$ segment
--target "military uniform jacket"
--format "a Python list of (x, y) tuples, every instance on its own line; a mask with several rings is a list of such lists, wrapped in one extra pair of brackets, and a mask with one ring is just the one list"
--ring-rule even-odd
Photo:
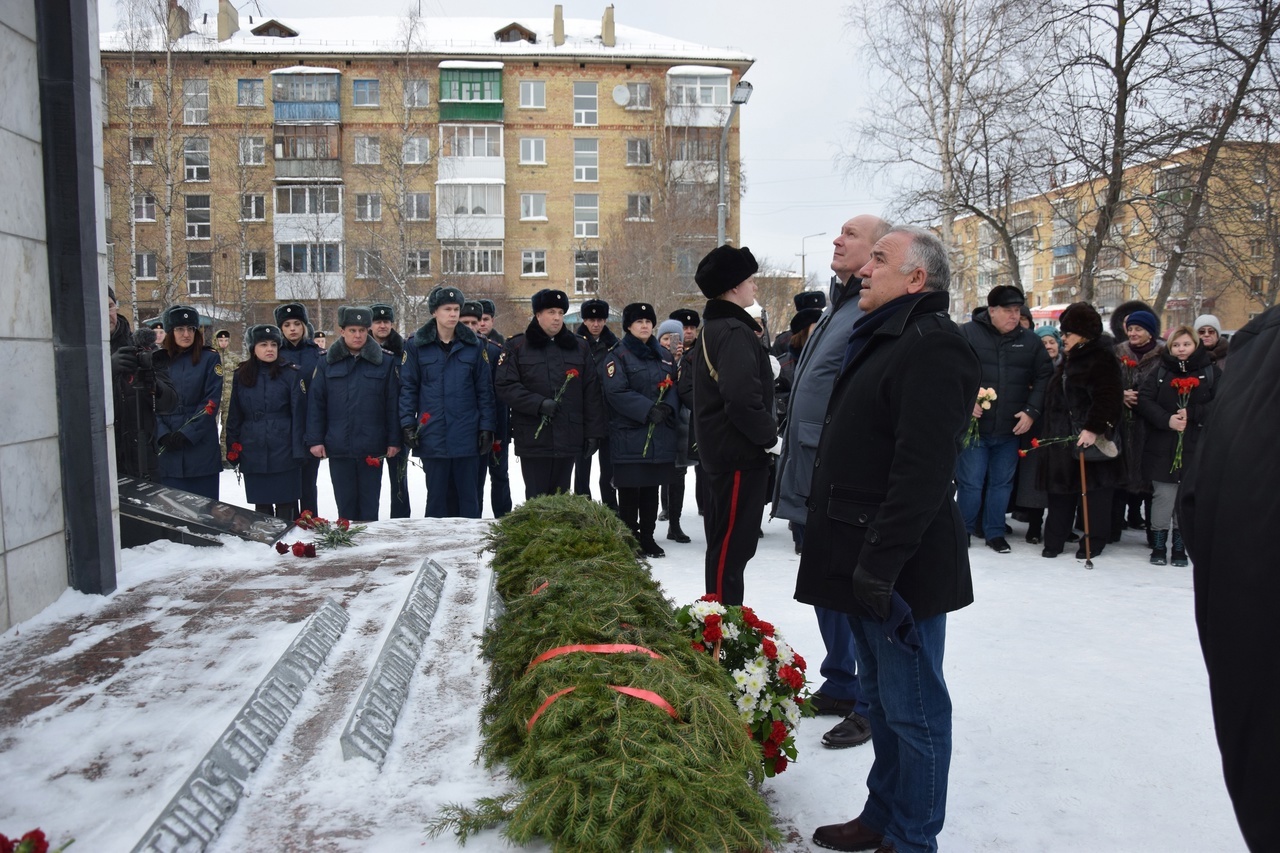
[[(608, 410), (610, 455), (614, 463), (631, 463), (650, 462), (673, 466), (676, 460), (680, 403), (676, 382), (676, 369), (672, 355), (657, 343), (655, 335), (646, 343), (626, 333), (619, 345), (615, 346), (600, 368), (605, 400)], [(644, 453), (649, 427), (646, 415), (658, 401), (660, 383), (666, 379), (672, 383), (662, 396), (661, 402), (671, 407), (673, 414), (670, 424), (661, 422), (655, 426), (648, 453)]]
[[(511, 409), (511, 427), (516, 455), (533, 457), (575, 457), (581, 453), (587, 438), (604, 438), (607, 424), (599, 381), (587, 343), (564, 326), (553, 338), (544, 333), (535, 318), (524, 333), (508, 338), (495, 378), (497, 395)], [(538, 409), (544, 400), (555, 397), (563, 384), (565, 388), (558, 412), (535, 440), (534, 435), (541, 421)], [(568, 371), (577, 371), (577, 377), (564, 384)]]
[(704, 326), (695, 350), (692, 382), (693, 392), (693, 430), (696, 436), (698, 458), (706, 472), (717, 473), (767, 467), (769, 463), (767, 450), (777, 441), (777, 429), (773, 414), (774, 377), (767, 351), (754, 332), (762, 328), (741, 307), (722, 299), (711, 299), (703, 312)]
[[(479, 431), (496, 432), (497, 424), (493, 382), (487, 349), (478, 335), (460, 322), (455, 328), (452, 344), (446, 349), (439, 340), (436, 321), (433, 317), (406, 342), (400, 373), (400, 426), (418, 428), (419, 444), (413, 453), (421, 458), (461, 458), (478, 456), (477, 442)], [(425, 425), (419, 424), (423, 413), (431, 415)]]
[(284, 362), (278, 375), (272, 379), (269, 369), (261, 364), (254, 387), (243, 386), (237, 373), (233, 378), (226, 427), (226, 443), (228, 448), (237, 442), (243, 445), (238, 460), (241, 472), (252, 474), (265, 474), (282, 472), (297, 468), (307, 455), (304, 434), (306, 398), (298, 365)]
[(835, 380), (815, 461), (803, 549), (795, 597), (802, 602), (868, 618), (873, 615), (854, 597), (850, 579), (859, 564), (875, 576), (891, 582), (919, 620), (967, 606), (973, 599), (966, 533), (954, 496), (953, 475), (961, 437), (976, 399), (980, 372), (977, 357), (947, 313), (947, 293), (925, 292), (895, 308), (887, 306), (890, 314)]
[(398, 446), (401, 441), (397, 412), (396, 386), (393, 363), (370, 336), (358, 354), (352, 354), (340, 338), (328, 348), (309, 382), (304, 379), (307, 399), (307, 415), (303, 440), (307, 447), (324, 444), (328, 457), (359, 458), (384, 455), (389, 447)]
[[(218, 438), (216, 407), (220, 404), (222, 395), (223, 371), (220, 358), (214, 350), (206, 347), (200, 352), (197, 362), (193, 364), (189, 350), (170, 359), (166, 350), (157, 350), (153, 356), (157, 374), (166, 369), (177, 394), (178, 404), (168, 412), (157, 416), (157, 439), (161, 440), (170, 433), (181, 430), (191, 444), (178, 450), (171, 449), (158, 456), (161, 477), (183, 478), (200, 477), (218, 473), (223, 469)], [(202, 415), (187, 424), (197, 412), (201, 412), (211, 400), (216, 410), (212, 415)]]

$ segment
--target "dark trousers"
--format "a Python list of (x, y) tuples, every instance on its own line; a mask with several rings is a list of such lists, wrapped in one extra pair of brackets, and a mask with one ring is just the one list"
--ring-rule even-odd
[(268, 504), (255, 504), (255, 511), (267, 515), (271, 515), (281, 520), (288, 521), (291, 525), (300, 515), (297, 502), (292, 503)]
[(509, 480), (509, 442), (503, 442), (501, 451), (496, 458), (490, 453), (482, 457), (478, 473), (478, 493), (483, 501), (484, 485), (487, 474), (491, 479), (490, 497), (494, 518), (502, 518), (512, 510), (512, 499)]
[(561, 493), (569, 493), (571, 488), (571, 479), (575, 461), (575, 457), (521, 457), (522, 472), (526, 490), (526, 500), (546, 494)]
[(425, 469), (428, 493), (425, 517), (452, 517), (481, 518), (481, 505), (478, 470), (482, 456), (453, 458), (427, 458), (423, 460)]
[(407, 480), (407, 471), (409, 463), (409, 456), (407, 451), (403, 450), (398, 455), (386, 460), (386, 466), (390, 487), (390, 518), (410, 518), (410, 504)]
[[(1070, 533), (1080, 496), (1075, 494), (1050, 494), (1048, 496), (1048, 512), (1043, 534), (1043, 543), (1046, 550), (1061, 552)], [(1088, 495), (1089, 554), (1094, 555), (1100, 554), (1110, 538), (1113, 488), (1094, 489), (1090, 487)]]
[(726, 606), (743, 604), (745, 566), (756, 553), (764, 506), (768, 498), (768, 467), (719, 473), (707, 473), (708, 499), (704, 516), (704, 528), (706, 539), (705, 575), (706, 593), (718, 595)]
[(682, 516), (685, 494), (685, 479), (686, 469), (682, 467), (675, 467), (669, 486), (663, 486), (660, 494), (662, 508), (667, 510), (669, 521), (678, 522)]
[(382, 473), (381, 461), (376, 467), (368, 465), (364, 458), (328, 457), (330, 474), (339, 517), (353, 521), (378, 521)]
[(706, 473), (700, 464), (694, 464), (693, 468), (695, 476), (695, 500), (698, 510), (699, 515), (705, 515), (707, 507), (709, 503), (709, 485)]
[(659, 499), (659, 487), (626, 487), (617, 489), (618, 515), (638, 540), (652, 539), (655, 533)]
[(214, 500), (218, 500), (220, 491), (220, 480), (219, 473), (195, 477), (162, 477), (160, 481), (162, 485), (199, 495)]
[(311, 511), (313, 515), (318, 515), (318, 500), (317, 483), (319, 466), (321, 460), (317, 457), (308, 454), (300, 466), (300, 508), (302, 512)]
[[(601, 503), (617, 511), (618, 500), (612, 484), (612, 464), (608, 439), (602, 439), (597, 453), (600, 461), (599, 487), (601, 495)], [(591, 497), (592, 493), (591, 488), (592, 455), (580, 454), (575, 461), (573, 494)]]

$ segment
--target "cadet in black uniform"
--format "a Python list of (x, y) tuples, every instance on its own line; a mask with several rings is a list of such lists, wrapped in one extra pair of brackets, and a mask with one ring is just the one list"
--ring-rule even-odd
[[(609, 351), (617, 344), (618, 338), (606, 325), (610, 310), (608, 303), (600, 299), (591, 299), (582, 303), (580, 310), (582, 321), (575, 333), (587, 341), (597, 373)], [(609, 453), (608, 436), (601, 440), (598, 455), (600, 466), (599, 485), (602, 503), (612, 509), (617, 510), (617, 497), (612, 481), (612, 463)], [(591, 497), (591, 454), (581, 454), (575, 463), (574, 484), (574, 493)]]

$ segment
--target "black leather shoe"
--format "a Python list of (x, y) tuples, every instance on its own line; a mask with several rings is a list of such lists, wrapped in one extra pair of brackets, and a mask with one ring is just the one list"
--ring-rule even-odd
[(1081, 560), (1096, 558), (1101, 555), (1103, 548), (1091, 548), (1091, 551), (1087, 555), (1084, 542), (1082, 541), (1077, 550), (1075, 555), (1076, 559)]
[(1062, 552), (1062, 548), (1054, 549), (1046, 546), (1042, 551), (1042, 557), (1047, 558), (1057, 558)]
[(861, 745), (869, 741), (872, 735), (869, 720), (858, 713), (851, 713), (832, 729), (823, 735), (822, 742), (825, 747), (833, 749), (843, 749)]
[(852, 699), (837, 699), (818, 691), (811, 695), (809, 701), (816, 715), (823, 716), (823, 715), (845, 717), (854, 712), (856, 701)]
[(986, 541), (987, 546), (996, 552), (1002, 554), (1006, 554), (1011, 552), (1011, 548), (1005, 537), (995, 537)]
[(813, 841), (817, 846), (838, 851), (858, 851), (875, 850), (883, 846), (883, 834), (874, 832), (861, 823), (859, 819), (856, 818), (846, 823), (819, 827), (814, 833)]

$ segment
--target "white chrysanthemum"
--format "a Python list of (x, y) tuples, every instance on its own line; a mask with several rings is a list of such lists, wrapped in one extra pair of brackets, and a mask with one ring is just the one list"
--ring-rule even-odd
[(727, 612), (725, 607), (721, 604), (714, 602), (700, 600), (691, 604), (690, 613), (701, 621), (705, 622), (705, 617), (712, 614), (723, 615)]
[(759, 696), (764, 687), (765, 680), (762, 674), (751, 672), (750, 671), (740, 687), (744, 692), (748, 692), (754, 696)]
[(763, 656), (759, 656), (751, 661), (747, 662), (744, 668), (749, 672), (762, 678), (768, 673), (769, 665), (768, 659)]
[(757, 710), (762, 714), (767, 714), (773, 709), (773, 698), (769, 693), (765, 693), (757, 698)]
[(726, 639), (730, 641), (735, 641), (739, 639), (741, 632), (738, 626), (732, 623), (723, 623), (721, 628)]
[(750, 673), (743, 669), (741, 669), (732, 671), (732, 677), (736, 687), (742, 689), (744, 685), (750, 676)]
[(756, 707), (756, 699), (753, 695), (743, 694), (738, 696), (736, 703), (737, 709), (744, 719), (749, 722)]
[(793, 728), (799, 724), (801, 717), (799, 708), (793, 700), (789, 699), (783, 699), (779, 704), (782, 710), (787, 723)]
[(782, 639), (780, 635), (776, 635), (775, 638), (778, 654), (777, 662), (779, 666), (784, 665), (791, 665), (794, 661), (794, 650)]

